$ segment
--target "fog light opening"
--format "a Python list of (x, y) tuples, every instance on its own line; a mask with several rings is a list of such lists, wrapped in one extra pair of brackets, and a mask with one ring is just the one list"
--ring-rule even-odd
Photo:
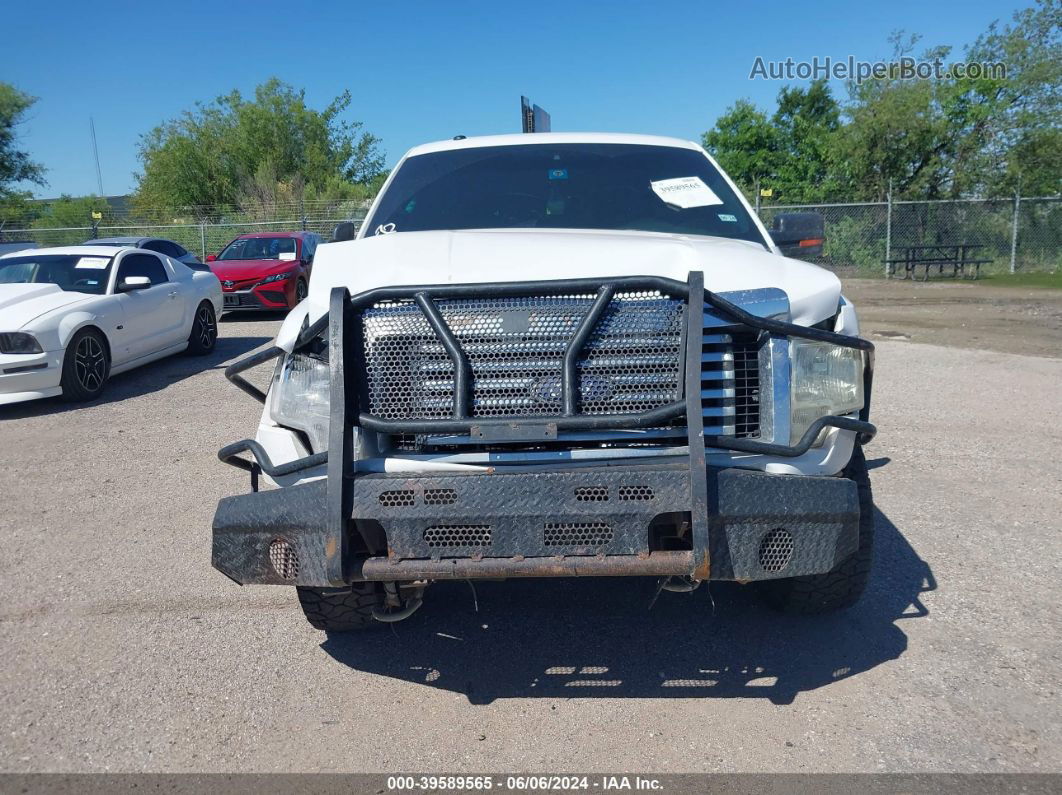
[(768, 532), (761, 541), (759, 549), (759, 563), (765, 572), (778, 572), (784, 570), (791, 561), (794, 549), (794, 542), (792, 534), (784, 528), (777, 528)]
[(293, 580), (297, 578), (299, 571), (299, 561), (297, 553), (293, 546), (286, 539), (278, 538), (269, 543), (269, 558), (272, 566), (277, 575), (286, 580)]

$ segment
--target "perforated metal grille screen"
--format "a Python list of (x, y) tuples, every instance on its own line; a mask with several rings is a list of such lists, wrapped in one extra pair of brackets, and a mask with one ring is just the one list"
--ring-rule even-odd
[[(472, 415), (476, 417), (560, 416), (562, 368), (565, 349), (594, 299), (593, 295), (441, 300), (436, 305), (467, 357), (472, 371)], [(617, 294), (596, 324), (576, 364), (579, 413), (600, 415), (641, 413), (681, 399), (683, 374), (683, 302), (650, 291)], [(413, 302), (383, 302), (363, 312), (363, 326), (371, 414), (386, 419), (440, 419), (452, 416), (454, 401), (454, 365), (420, 310)]]

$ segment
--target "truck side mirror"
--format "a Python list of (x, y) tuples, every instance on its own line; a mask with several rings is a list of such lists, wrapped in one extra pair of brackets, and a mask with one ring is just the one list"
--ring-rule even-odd
[(812, 212), (797, 212), (795, 213), (781, 213), (775, 216), (770, 231), (771, 238), (784, 256), (799, 258), (812, 258), (822, 256), (824, 237), (824, 219), (821, 214)]
[(345, 221), (338, 224), (334, 227), (332, 238), (332, 242), (339, 242), (353, 240), (357, 230), (353, 222)]

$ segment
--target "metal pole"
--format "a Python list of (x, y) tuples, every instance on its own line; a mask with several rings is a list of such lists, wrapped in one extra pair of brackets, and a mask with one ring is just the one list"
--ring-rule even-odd
[(99, 161), (98, 150), (93, 118), (90, 115), (90, 124), (91, 140), (94, 154), (96, 174), (98, 183), (99, 196), (103, 197), (104, 193), (100, 165)]
[(760, 216), (761, 204), (760, 190), (759, 186), (760, 184), (758, 176), (754, 181), (755, 203), (755, 207), (757, 218), (761, 220)]
[(201, 249), (201, 257), (204, 262), (207, 255), (206, 249), (205, 224), (201, 222), (200, 225)]
[(890, 177), (887, 195), (887, 217), (886, 232), (885, 273), (886, 278), (890, 278), (890, 274), (891, 244), (892, 222), (892, 180)]
[(1012, 234), (1010, 260), (1010, 274), (1016, 273), (1016, 257), (1018, 236), (1020, 205), (1020, 180), (1019, 185), (1015, 192), (1013, 212)]

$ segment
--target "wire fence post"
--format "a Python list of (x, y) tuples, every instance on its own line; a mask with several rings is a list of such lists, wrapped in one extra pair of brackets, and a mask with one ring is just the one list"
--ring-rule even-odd
[(199, 226), (200, 228), (201, 256), (202, 261), (204, 261), (207, 255), (206, 248), (206, 243), (205, 224), (201, 222)]
[(1013, 206), (1012, 234), (1011, 235), (1010, 270), (1011, 275), (1016, 272), (1016, 254), (1017, 250), (1020, 206), (1020, 189), (1016, 189)]
[(887, 195), (887, 208), (886, 229), (885, 252), (885, 277), (890, 279), (891, 275), (890, 271), (891, 247), (892, 219), (893, 204), (892, 201), (892, 180), (890, 177)]
[(756, 216), (761, 220), (761, 199), (759, 178), (757, 177), (754, 182), (754, 196)]

